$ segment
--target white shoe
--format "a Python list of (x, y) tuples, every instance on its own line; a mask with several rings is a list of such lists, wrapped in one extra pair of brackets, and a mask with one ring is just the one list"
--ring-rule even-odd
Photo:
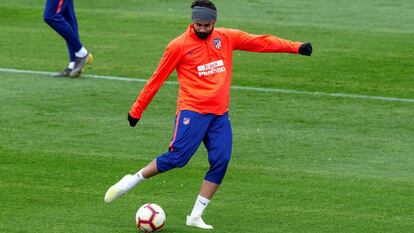
[(206, 224), (201, 217), (201, 216), (194, 217), (190, 216), (187, 216), (186, 226), (191, 226), (203, 229), (213, 229), (213, 226), (211, 225)]
[(129, 174), (124, 176), (121, 180), (112, 186), (108, 189), (105, 195), (104, 200), (106, 203), (110, 203), (119, 198), (125, 194), (137, 185), (138, 181), (137, 177), (133, 177), (135, 176)]

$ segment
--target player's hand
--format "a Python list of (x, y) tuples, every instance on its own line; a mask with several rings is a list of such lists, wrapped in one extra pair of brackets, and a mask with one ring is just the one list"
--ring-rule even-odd
[(135, 127), (139, 120), (141, 119), (137, 118), (132, 117), (128, 112), (128, 120), (131, 127)]
[(303, 43), (299, 48), (299, 54), (307, 56), (311, 56), (312, 52), (312, 47), (311, 43), (307, 42), (308, 43)]

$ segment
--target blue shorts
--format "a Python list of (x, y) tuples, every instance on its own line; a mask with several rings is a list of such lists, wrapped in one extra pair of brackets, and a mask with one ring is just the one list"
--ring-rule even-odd
[(202, 141), (208, 152), (208, 158), (210, 167), (204, 179), (216, 184), (221, 184), (227, 169), (228, 164), (230, 160), (232, 149), (232, 132), (230, 120), (228, 113), (222, 115), (206, 114), (202, 114), (188, 110), (183, 110), (178, 112), (176, 116), (173, 137), (169, 147), (169, 151), (161, 155), (156, 159), (158, 171), (163, 172), (170, 170), (177, 167), (181, 167), (185, 166), (194, 154)]

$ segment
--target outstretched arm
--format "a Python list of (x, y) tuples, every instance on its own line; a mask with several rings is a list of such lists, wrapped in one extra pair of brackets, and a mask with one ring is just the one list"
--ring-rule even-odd
[(128, 115), (128, 119), (130, 126), (134, 127), (140, 119), (143, 112), (151, 101), (157, 92), (164, 82), (173, 71), (176, 67), (179, 61), (180, 57), (180, 51), (179, 47), (175, 46), (174, 44), (170, 43), (166, 49), (164, 54), (156, 70), (141, 91), (138, 97), (132, 107)]
[(231, 29), (230, 34), (233, 39), (233, 48), (236, 50), (243, 50), (253, 52), (270, 52), (289, 53), (300, 54), (310, 56), (312, 52), (312, 47), (310, 43), (295, 42), (277, 37), (273, 35), (256, 35), (247, 33), (243, 31)]

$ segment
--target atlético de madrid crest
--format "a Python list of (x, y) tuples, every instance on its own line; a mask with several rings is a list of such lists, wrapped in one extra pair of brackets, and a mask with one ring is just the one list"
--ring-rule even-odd
[(213, 43), (216, 49), (220, 49), (222, 45), (221, 40), (220, 38), (215, 38), (213, 41)]

